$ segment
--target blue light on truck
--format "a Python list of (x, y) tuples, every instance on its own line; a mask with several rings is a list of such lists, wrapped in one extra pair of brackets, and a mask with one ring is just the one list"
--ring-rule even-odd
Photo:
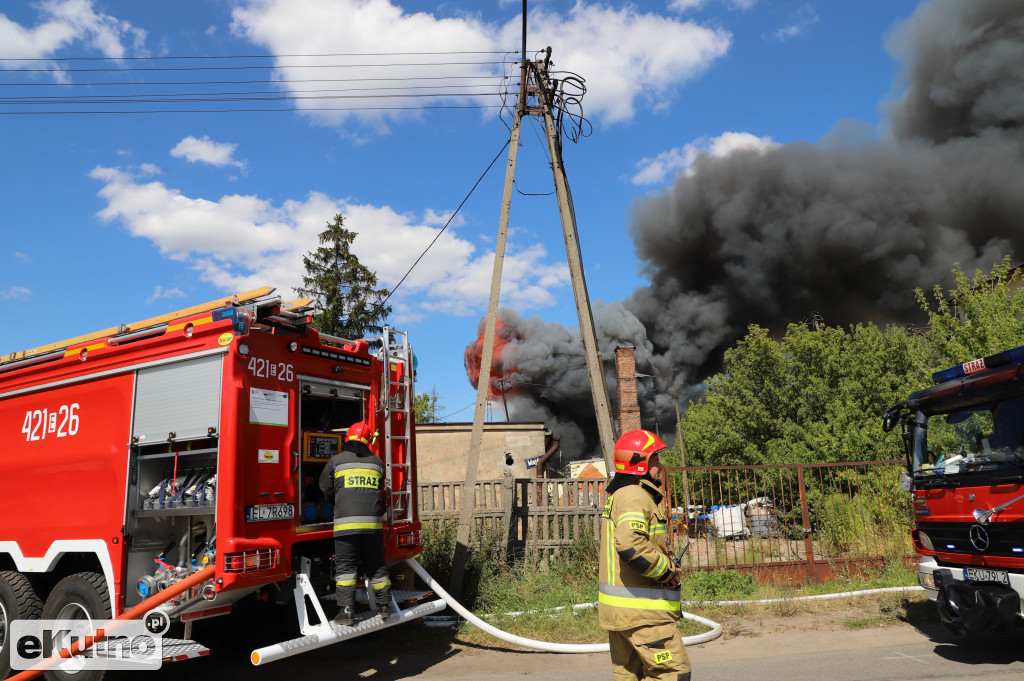
[(1024, 553), (1024, 548), (1011, 547), (1011, 551), (1015, 553)]
[(933, 381), (938, 384), (965, 377), (972, 374), (984, 371), (1013, 363), (1024, 361), (1024, 346), (1011, 349), (983, 358), (975, 359), (960, 365), (941, 371), (933, 373)]

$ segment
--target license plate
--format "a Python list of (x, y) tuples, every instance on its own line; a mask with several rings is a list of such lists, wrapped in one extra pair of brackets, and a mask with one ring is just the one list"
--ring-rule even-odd
[(965, 567), (963, 570), (965, 579), (970, 581), (993, 582), (1009, 585), (1009, 579), (1007, 571), (984, 568)]
[(246, 522), (272, 521), (274, 520), (293, 519), (295, 516), (295, 507), (291, 504), (269, 504), (265, 505), (254, 505), (246, 507)]

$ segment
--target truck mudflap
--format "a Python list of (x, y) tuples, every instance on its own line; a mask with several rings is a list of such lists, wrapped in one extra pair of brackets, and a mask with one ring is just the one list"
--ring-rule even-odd
[(941, 620), (948, 629), (958, 636), (972, 635), (990, 632), (1005, 632), (1013, 628), (1019, 619), (1020, 607), (1020, 598), (1017, 592), (1007, 586), (1000, 584), (985, 582), (969, 582), (953, 580), (951, 576), (940, 571), (935, 573), (935, 579), (938, 592), (936, 602)]

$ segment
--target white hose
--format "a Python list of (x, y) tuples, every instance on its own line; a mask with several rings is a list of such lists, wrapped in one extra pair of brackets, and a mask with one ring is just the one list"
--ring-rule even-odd
[[(422, 567), (415, 559), (409, 559), (408, 562), (415, 572), (454, 610), (473, 625), (501, 640), (528, 648), (552, 652), (581, 653), (608, 652), (609, 648), (607, 643), (593, 644), (562, 644), (529, 639), (502, 631), (475, 616), (442, 588)], [(740, 601), (683, 601), (681, 605), (728, 605), (765, 604), (795, 601), (818, 600), (829, 600), (869, 594), (920, 591), (924, 591), (922, 586), (907, 586), (872, 589), (806, 596)], [(722, 629), (721, 624), (694, 614), (683, 611), (681, 617), (710, 627), (710, 631), (697, 635), (683, 637), (684, 645), (694, 645), (711, 641), (721, 635)], [(558, 607), (539, 611), (524, 611), (505, 613), (508, 617), (530, 613), (563, 611), (570, 608), (574, 610), (596, 607), (597, 602)]]
[(731, 605), (754, 604), (765, 604), (795, 601), (816, 600), (829, 600), (867, 594), (921, 591), (925, 589), (920, 586), (905, 586), (873, 589), (806, 596), (753, 600), (715, 601), (683, 601), (682, 605)]
[[(445, 591), (429, 573), (414, 559), (406, 560), (416, 573), (422, 579), (454, 610), (476, 627), (501, 640), (528, 648), (550, 652), (573, 653), (588, 653), (609, 652), (609, 643), (584, 644), (565, 644), (540, 641), (522, 637), (502, 631), (475, 616)], [(711, 631), (697, 636), (683, 637), (683, 643), (689, 645), (709, 641), (719, 636), (723, 625), (693, 614), (682, 612), (683, 617), (711, 627)]]

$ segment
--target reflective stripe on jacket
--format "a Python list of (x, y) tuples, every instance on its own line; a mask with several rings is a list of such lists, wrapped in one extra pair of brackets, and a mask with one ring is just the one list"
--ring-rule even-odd
[(382, 531), (384, 506), (380, 491), (383, 487), (384, 473), (384, 463), (363, 443), (354, 440), (345, 442), (340, 452), (332, 456), (323, 470), (319, 482), (321, 489), (327, 494), (334, 491), (334, 536)]
[(623, 630), (645, 625), (677, 622), (680, 616), (680, 590), (666, 588), (656, 580), (673, 569), (667, 546), (666, 519), (658, 505), (662, 496), (657, 487), (647, 480), (641, 479), (638, 483), (619, 488), (609, 496), (603, 513), (600, 556), (599, 619), (601, 626), (610, 630)]

